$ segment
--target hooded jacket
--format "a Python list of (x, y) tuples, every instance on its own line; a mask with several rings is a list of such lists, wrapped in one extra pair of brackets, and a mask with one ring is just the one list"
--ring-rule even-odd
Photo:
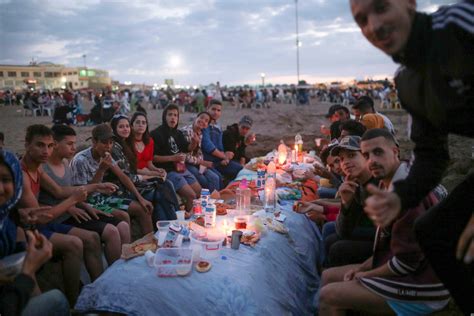
[(239, 128), (238, 124), (237, 123), (227, 126), (227, 129), (223, 133), (223, 139), (224, 151), (230, 151), (234, 153), (234, 157), (233, 160), (240, 161), (241, 158), (245, 158), (247, 162), (248, 160), (245, 154), (246, 146), (245, 141), (245, 137), (240, 135)]
[(397, 72), (395, 81), (402, 106), (408, 111), (412, 118), (411, 137), (415, 144), (414, 154), (416, 159), (407, 178), (394, 184), (395, 191), (401, 200), (402, 212), (417, 205), (440, 181), (449, 164), (448, 134), (452, 133), (470, 137), (474, 137), (474, 22), (474, 0), (460, 2), (450, 6), (441, 7), (438, 11), (431, 15), (416, 13), (408, 41), (403, 52), (393, 57), (394, 61), (402, 65)]
[[(154, 141), (154, 155), (164, 156), (168, 156), (175, 155), (179, 153), (184, 153), (188, 152), (188, 148), (189, 144), (181, 131), (177, 127), (179, 123), (179, 110), (178, 113), (178, 123), (175, 128), (171, 128), (167, 125), (166, 120), (166, 116), (169, 109), (166, 108), (163, 112), (162, 117), (162, 125), (153, 130), (150, 134)], [(154, 163), (157, 167), (165, 169), (167, 172), (174, 171), (174, 167), (173, 162), (166, 162), (162, 163)]]

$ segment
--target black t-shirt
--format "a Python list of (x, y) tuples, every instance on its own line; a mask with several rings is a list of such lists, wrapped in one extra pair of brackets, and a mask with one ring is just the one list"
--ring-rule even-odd
[(244, 137), (240, 135), (238, 125), (237, 123), (227, 127), (227, 128), (223, 133), (223, 141), (224, 151), (230, 151), (234, 153), (234, 157), (233, 160), (240, 161), (240, 158), (245, 158), (245, 152), (246, 146)]
[(342, 123), (341, 121), (336, 121), (331, 124), (330, 127), (331, 140), (336, 139), (337, 139), (340, 137), (341, 133), (340, 127)]
[[(184, 153), (188, 152), (188, 148), (189, 144), (186, 139), (184, 135), (181, 131), (176, 128), (172, 129), (165, 125), (161, 125), (150, 133), (150, 134), (154, 141), (154, 155), (165, 156), (169, 156), (174, 155), (180, 153)], [(156, 166), (164, 169), (168, 172), (174, 170), (173, 162), (166, 162), (164, 163), (155, 163)]]

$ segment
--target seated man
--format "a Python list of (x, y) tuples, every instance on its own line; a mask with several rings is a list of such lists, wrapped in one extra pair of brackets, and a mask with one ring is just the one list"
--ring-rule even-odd
[(47, 190), (58, 199), (62, 199), (62, 202), (52, 207), (47, 211), (51, 217), (38, 225), (38, 231), (53, 243), (54, 253), (62, 258), (62, 267), (65, 293), (72, 307), (79, 293), (80, 267), (83, 255), (88, 272), (93, 280), (99, 276), (104, 269), (100, 260), (100, 245), (99, 236), (95, 233), (61, 223), (50, 221), (62, 215), (71, 207), (85, 200), (88, 192), (99, 189), (98, 187), (60, 187), (44, 172), (42, 165), (50, 156), (54, 146), (54, 141), (51, 130), (46, 126), (37, 124), (28, 127), (25, 138), (26, 153), (20, 163), (23, 175), (23, 192), (18, 204), (18, 208), (39, 208), (38, 197), (41, 188)]
[(352, 108), (354, 114), (367, 129), (378, 128), (385, 128), (395, 135), (395, 130), (392, 123), (389, 118), (382, 114), (375, 111), (374, 102), (370, 97), (366, 96), (361, 96), (357, 101)]
[(339, 104), (335, 104), (330, 107), (326, 115), (326, 119), (327, 117), (331, 123), (330, 127), (328, 128), (324, 125), (321, 126), (320, 131), (323, 135), (330, 136), (331, 140), (339, 138), (341, 134), (340, 125), (346, 120), (350, 119), (350, 115), (349, 111), (346, 107)]
[(373, 178), (359, 147), (360, 137), (356, 136), (348, 136), (341, 139), (340, 143), (332, 149), (332, 154), (340, 157), (342, 165), (342, 170), (346, 176), (344, 181), (339, 188), (338, 193), (341, 199), (341, 210), (335, 223), (327, 223), (323, 229), (328, 229), (326, 225), (335, 225), (335, 234), (331, 234), (325, 241), (325, 244), (328, 256), (328, 264), (331, 266), (338, 266), (351, 263), (359, 263), (365, 260), (371, 255), (373, 239), (375, 235), (375, 228), (370, 220), (365, 213), (363, 207), (365, 199), (368, 197), (365, 187), (368, 183), (378, 184), (378, 180)]
[(222, 102), (213, 99), (207, 111), (211, 114), (212, 120), (207, 128), (202, 130), (202, 148), (204, 155), (204, 160), (211, 161), (214, 163), (214, 167), (220, 174), (224, 175), (229, 179), (234, 179), (243, 167), (235, 161), (233, 161), (234, 153), (229, 151), (225, 152), (222, 140), (222, 130), (218, 122), (222, 113)]
[[(127, 221), (122, 221), (93, 207), (89, 204), (85, 203), (81, 203), (74, 206), (70, 207), (67, 212), (54, 221), (87, 230), (96, 232), (101, 238), (104, 244), (105, 256), (109, 265), (119, 258), (121, 253), (122, 243), (130, 243), (130, 230)], [(68, 161), (75, 155), (76, 134), (73, 128), (63, 125), (55, 125), (52, 129), (55, 142), (56, 143), (52, 153), (47, 162), (43, 165), (43, 169), (56, 184), (62, 187), (72, 186), (72, 171)], [(57, 199), (46, 190), (41, 190), (39, 197), (40, 203), (46, 205), (55, 205), (61, 202)]]
[[(329, 269), (323, 272), (320, 299), (320, 315), (340, 313), (346, 310), (352, 310), (382, 313), (396, 313), (400, 315), (425, 315), (441, 310), (447, 305), (450, 295), (448, 291), (439, 280), (416, 240), (414, 229), (415, 220), (447, 194), (443, 187), (439, 187), (427, 195), (421, 203), (395, 219), (390, 225), (377, 231), (373, 255), (362, 264), (350, 265)], [(366, 132), (362, 138), (361, 149), (373, 177), (380, 179), (379, 189), (385, 191), (393, 191), (393, 183), (406, 178), (409, 171), (407, 164), (400, 162), (398, 157), (399, 151), (395, 140), (390, 132), (384, 129), (373, 129)]]
[(245, 165), (249, 160), (246, 156), (245, 149), (246, 151), (246, 146), (252, 144), (255, 140), (255, 134), (250, 132), (253, 122), (252, 118), (246, 115), (247, 116), (243, 116), (238, 124), (236, 123), (227, 127), (226, 131), (223, 132), (223, 143), (225, 152), (230, 152), (234, 153), (234, 157), (231, 159), (243, 165)]
[(92, 146), (83, 150), (75, 155), (70, 164), (73, 172), (73, 182), (75, 185), (96, 184), (113, 176), (117, 177), (122, 184), (126, 188), (127, 192), (116, 192), (112, 195), (105, 195), (96, 193), (88, 199), (88, 202), (103, 211), (110, 213), (122, 220), (129, 216), (120, 217), (120, 213), (127, 211), (130, 216), (138, 219), (143, 235), (153, 231), (153, 224), (151, 218), (151, 214), (154, 206), (140, 194), (131, 180), (118, 166), (116, 162), (112, 159), (110, 152), (113, 145), (113, 132), (110, 126), (106, 124), (99, 124), (92, 131)]

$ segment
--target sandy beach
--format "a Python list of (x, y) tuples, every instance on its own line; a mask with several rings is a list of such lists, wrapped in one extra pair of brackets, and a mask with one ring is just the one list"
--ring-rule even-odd
[[(256, 143), (248, 147), (247, 153), (250, 157), (263, 155), (277, 147), (282, 138), (290, 146), (294, 141), (294, 137), (297, 132), (303, 136), (305, 150), (311, 150), (314, 146), (314, 137), (323, 137), (319, 131), (322, 124), (329, 126), (330, 122), (324, 117), (331, 103), (314, 102), (308, 106), (297, 106), (293, 104), (274, 104), (268, 109), (237, 109), (228, 104), (224, 106), (221, 122), (222, 127), (238, 122), (243, 115), (250, 115), (254, 121), (252, 131), (256, 133), (257, 139)], [(51, 126), (51, 118), (46, 116), (37, 117), (23, 116), (23, 108), (19, 106), (0, 106), (0, 131), (5, 134), (5, 147), (19, 154), (24, 154), (24, 139), (27, 126), (34, 124), (44, 124)], [(450, 136), (450, 151), (452, 159), (449, 169), (443, 182), (450, 190), (464, 175), (473, 170), (474, 164), (472, 157), (472, 146), (474, 146), (474, 140), (455, 136)], [(408, 116), (404, 110), (380, 110), (390, 118), (396, 127), (401, 147), (401, 157), (409, 160), (413, 146), (408, 138), (407, 127)], [(93, 126), (75, 127), (78, 137), (78, 149), (91, 144), (86, 140), (90, 135)], [(162, 110), (148, 109), (148, 116), (150, 123), (150, 130), (161, 124), (161, 118)], [(180, 126), (190, 124), (195, 116), (195, 113), (180, 113)], [(84, 107), (87, 114), (89, 110), (90, 104), (86, 103)]]

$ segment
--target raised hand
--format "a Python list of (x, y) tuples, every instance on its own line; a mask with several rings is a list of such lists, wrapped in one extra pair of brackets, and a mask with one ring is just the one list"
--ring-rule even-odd
[(114, 193), (118, 190), (118, 186), (117, 185), (110, 182), (105, 182), (97, 185), (96, 191), (103, 194), (110, 195)]
[(398, 216), (401, 210), (401, 203), (400, 199), (396, 193), (383, 191), (370, 183), (367, 187), (367, 191), (372, 195), (366, 199), (365, 206), (365, 211), (368, 215), (371, 220), (378, 226), (385, 227), (392, 223), (394, 219)]
[(83, 186), (81, 186), (76, 189), (71, 196), (71, 198), (73, 198), (76, 203), (79, 203), (84, 201), (88, 198), (87, 197), (88, 194), (86, 188)]
[(103, 158), (102, 156), (99, 162), (99, 169), (103, 170), (103, 171), (107, 170), (112, 166), (113, 162), (112, 157), (110, 153), (106, 152)]
[(346, 179), (341, 185), (339, 188), (338, 192), (341, 199), (342, 204), (347, 206), (351, 203), (355, 195), (356, 190), (359, 185), (355, 182), (348, 179), (350, 178), (346, 177)]
[(18, 209), (19, 214), (20, 216), (20, 220), (24, 225), (45, 224), (51, 221), (53, 217), (48, 211), (51, 209), (51, 206), (42, 206), (44, 207), (22, 208)]
[(474, 213), (466, 226), (458, 241), (456, 255), (458, 260), (463, 260), (465, 264), (469, 264), (473, 262), (474, 256)]
[(30, 276), (34, 278), (36, 271), (45, 263), (52, 257), (52, 251), (53, 247), (50, 241), (37, 231), (31, 231), (27, 230), (26, 233), (28, 237), (27, 253), (23, 264), (22, 271), (25, 274)]
[(84, 210), (80, 208), (73, 206), (74, 207), (70, 207), (67, 212), (79, 223), (85, 222), (91, 220), (91, 216)]

